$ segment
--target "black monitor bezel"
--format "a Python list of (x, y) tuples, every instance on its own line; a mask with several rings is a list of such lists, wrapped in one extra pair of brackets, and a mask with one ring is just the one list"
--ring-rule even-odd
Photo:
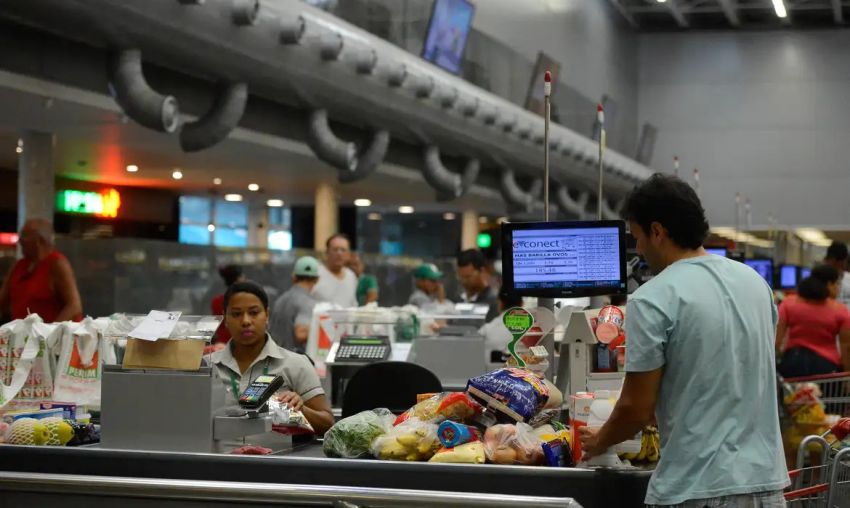
[(775, 274), (776, 265), (773, 258), (767, 257), (746, 257), (740, 262), (746, 264), (746, 261), (770, 261), (770, 272), (772, 280), (770, 281), (765, 281), (772, 289), (776, 289), (776, 272)]
[[(503, 289), (520, 296), (548, 298), (571, 298), (608, 295), (627, 294), (626, 245), (626, 222), (619, 220), (598, 220), (594, 221), (565, 221), (503, 223), (501, 227), (502, 247), (502, 267)], [(620, 275), (621, 287), (615, 290), (611, 288), (530, 288), (515, 289), (514, 284), (512, 257), (513, 248), (512, 243), (513, 232), (519, 230), (574, 229), (589, 229), (603, 227), (617, 227), (620, 240)]]

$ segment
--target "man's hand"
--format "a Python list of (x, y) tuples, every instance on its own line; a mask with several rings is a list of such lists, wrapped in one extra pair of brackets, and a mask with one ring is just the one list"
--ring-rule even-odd
[(296, 411), (302, 411), (303, 405), (303, 401), (298, 393), (290, 391), (286, 391), (276, 395), (276, 398), (279, 402), (287, 404), (290, 408)]
[(587, 427), (580, 427), (579, 430), (583, 454), (583, 459), (587, 460), (600, 455), (606, 452), (607, 448), (599, 447), (598, 434), (599, 429), (591, 429)]

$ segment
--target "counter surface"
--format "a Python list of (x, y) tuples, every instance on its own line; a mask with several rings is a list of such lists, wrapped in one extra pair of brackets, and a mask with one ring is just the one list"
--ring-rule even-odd
[(277, 456), (248, 456), (71, 448), (0, 446), (0, 467), (4, 471), (168, 479), (318, 485), (490, 493), (497, 494), (572, 497), (585, 508), (604, 507), (642, 507), (651, 472), (516, 466), (439, 464), (333, 459), (324, 458), (319, 444), (311, 443)]

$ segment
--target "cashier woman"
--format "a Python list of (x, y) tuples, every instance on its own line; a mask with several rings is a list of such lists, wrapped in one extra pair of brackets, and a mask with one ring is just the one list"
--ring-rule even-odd
[(224, 295), (225, 324), (232, 337), (226, 348), (211, 354), (211, 361), (234, 401), (257, 376), (265, 374), (282, 376), (284, 380), (283, 387), (275, 396), (296, 410), (302, 411), (318, 435), (323, 435), (334, 423), (331, 409), (314, 368), (306, 356), (289, 351), (277, 345), (267, 332), (269, 317), (269, 307), (268, 296), (261, 286), (251, 281), (234, 283)]

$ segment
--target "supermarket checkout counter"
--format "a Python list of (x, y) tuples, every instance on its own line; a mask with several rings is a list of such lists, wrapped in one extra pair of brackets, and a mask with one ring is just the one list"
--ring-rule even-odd
[(164, 506), (182, 507), (199, 506), (247, 506), (259, 502), (271, 502), (286, 506), (513, 506), (576, 507), (576, 503), (585, 508), (642, 507), (651, 472), (512, 466), (414, 463), (323, 458), (320, 444), (312, 443), (275, 456), (249, 456), (120, 450), (0, 446), (0, 506), (52, 506), (97, 508), (116, 506), (120, 502), (129, 507)]

